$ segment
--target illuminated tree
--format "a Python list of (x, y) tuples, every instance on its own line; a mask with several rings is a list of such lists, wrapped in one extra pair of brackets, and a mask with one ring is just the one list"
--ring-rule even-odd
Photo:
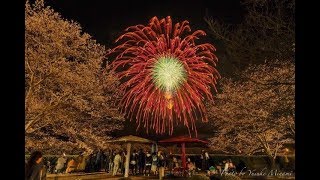
[(234, 70), (238, 70), (239, 68), (246, 67), (250, 64), (255, 63), (261, 63), (267, 61), (273, 61), (277, 59), (290, 59), (295, 55), (293, 50), (295, 42), (295, 0), (241, 0), (242, 6), (245, 10), (245, 12), (240, 23), (234, 24), (230, 24), (220, 21), (209, 16), (204, 17), (208, 25), (210, 35), (222, 43), (220, 50), (227, 56), (226, 60), (230, 61), (234, 66)]
[(207, 121), (205, 109), (203, 102), (206, 99), (212, 99), (212, 91), (215, 90), (215, 86), (220, 75), (215, 68), (217, 59), (213, 53), (215, 50), (214, 46), (208, 43), (198, 44), (194, 41), (200, 37), (206, 35), (204, 31), (198, 30), (192, 33), (188, 21), (184, 21), (180, 23), (173, 24), (170, 16), (159, 20), (157, 17), (153, 17), (148, 25), (138, 25), (127, 28), (125, 33), (119, 37), (115, 42), (122, 42), (110, 52), (109, 56), (115, 56), (112, 66), (121, 82), (119, 86), (122, 98), (120, 102), (121, 110), (131, 120), (135, 120), (138, 124), (138, 129), (142, 124), (147, 130), (154, 129), (156, 133), (165, 133), (167, 129), (171, 135), (175, 124), (183, 123), (187, 127), (190, 135), (190, 128), (197, 134), (195, 120), (200, 119), (203, 121)]
[(278, 61), (259, 65), (253, 65), (243, 72), (237, 80), (227, 79), (221, 80), (221, 93), (217, 94), (217, 98), (214, 105), (212, 102), (207, 104), (209, 119), (215, 130), (214, 135), (211, 139), (211, 148), (215, 150), (223, 151), (227, 153), (236, 154), (253, 154), (259, 152), (263, 152), (269, 156), (273, 165), (277, 155), (283, 153), (284, 145), (294, 143), (295, 131), (295, 125), (294, 121), (295, 115), (295, 67), (293, 61)]
[[(43, 1), (37, 1), (32, 5), (26, 2), (25, 17), (25, 110), (26, 117), (25, 121), (26, 141), (30, 141), (31, 137), (43, 138), (60, 136), (62, 134), (71, 138), (76, 139), (74, 143), (89, 142), (93, 139), (99, 139), (97, 144), (101, 144), (101, 140), (106, 139), (107, 133), (115, 129), (121, 128), (123, 118), (118, 112), (117, 108), (113, 106), (115, 99), (114, 94), (118, 80), (110, 73), (102, 77), (102, 61), (105, 57), (105, 48), (97, 43), (87, 34), (82, 32), (80, 25), (74, 22), (62, 19), (61, 16), (50, 8), (44, 6)], [(94, 131), (89, 131), (91, 125)]]

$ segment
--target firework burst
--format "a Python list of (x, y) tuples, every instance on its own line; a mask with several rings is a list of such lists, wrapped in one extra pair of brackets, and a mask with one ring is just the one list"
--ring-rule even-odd
[(190, 135), (190, 129), (197, 134), (195, 120), (207, 121), (205, 109), (203, 102), (206, 99), (213, 100), (212, 89), (216, 90), (215, 86), (220, 75), (215, 68), (217, 59), (213, 52), (215, 51), (214, 46), (208, 43), (200, 44), (196, 44), (195, 40), (202, 36), (206, 35), (204, 31), (198, 30), (192, 33), (188, 21), (177, 23), (173, 26), (170, 16), (160, 20), (156, 17), (152, 18), (147, 26), (141, 25), (132, 26), (126, 29), (126, 32), (115, 41), (122, 43), (110, 51), (109, 55), (115, 55), (115, 59), (112, 63), (112, 67), (121, 82), (120, 87), (121, 96), (122, 98), (120, 102), (121, 111), (131, 120), (135, 120), (138, 124), (138, 129), (142, 124), (147, 130), (152, 129), (157, 133), (164, 133), (167, 129), (170, 135), (173, 133), (174, 125), (182, 123), (187, 127)]

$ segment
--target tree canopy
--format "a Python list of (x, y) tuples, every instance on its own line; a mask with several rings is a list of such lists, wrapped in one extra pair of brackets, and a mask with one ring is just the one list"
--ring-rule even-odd
[(122, 121), (125, 119), (118, 113), (117, 108), (113, 105), (116, 98), (114, 95), (118, 81), (112, 74), (102, 68), (102, 63), (105, 58), (106, 51), (104, 46), (100, 45), (88, 34), (83, 32), (80, 25), (78, 23), (64, 19), (59, 14), (49, 7), (45, 7), (43, 1), (37, 0), (34, 4), (26, 3), (25, 10), (25, 105), (26, 123), (25, 127), (26, 135), (26, 141), (35, 142), (46, 137), (53, 137), (59, 140), (63, 140), (62, 136), (66, 136), (68, 141), (74, 142), (75, 147), (89, 148), (93, 145), (97, 146), (102, 145), (103, 140), (108, 138), (108, 132), (122, 127)]

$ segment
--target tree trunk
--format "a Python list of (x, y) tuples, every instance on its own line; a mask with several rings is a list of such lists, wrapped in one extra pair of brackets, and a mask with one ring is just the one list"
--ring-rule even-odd
[(275, 158), (273, 156), (269, 156), (270, 164), (270, 168), (271, 170), (275, 170), (277, 168), (276, 165)]

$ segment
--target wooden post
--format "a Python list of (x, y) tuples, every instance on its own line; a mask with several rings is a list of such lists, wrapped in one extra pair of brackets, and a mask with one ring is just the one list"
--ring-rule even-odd
[(129, 168), (130, 156), (131, 144), (130, 141), (127, 145), (127, 151), (125, 165), (125, 173), (124, 177), (128, 177), (129, 175)]

